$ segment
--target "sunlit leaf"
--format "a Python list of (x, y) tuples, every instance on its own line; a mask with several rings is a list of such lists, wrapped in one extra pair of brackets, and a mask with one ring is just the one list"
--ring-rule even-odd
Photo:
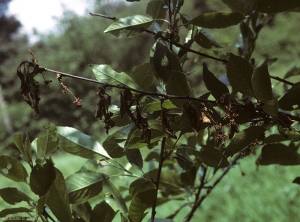
[[(156, 102), (151, 102), (146, 104), (143, 109), (144, 112), (149, 113), (147, 112), (152, 112), (161, 110), (161, 101), (154, 101)], [(174, 109), (178, 107), (176, 106), (169, 100), (164, 100), (163, 104), (163, 108), (168, 109)]]
[(192, 19), (189, 23), (192, 24), (196, 25), (200, 27), (209, 28), (225, 28), (229, 26), (235, 25), (241, 22), (245, 17), (242, 13), (238, 12), (229, 13), (227, 12), (211, 12), (209, 13), (205, 13)]
[(102, 201), (102, 202), (96, 205), (93, 209), (91, 213), (91, 215), (90, 222), (100, 222), (98, 221), (105, 222), (109, 222), (113, 221), (114, 216), (115, 218), (116, 212), (110, 207), (112, 206), (108, 205), (105, 201)]
[(259, 139), (264, 133), (266, 129), (264, 127), (260, 126), (251, 126), (243, 130), (236, 134), (235, 135), (226, 149), (225, 153), (227, 157), (228, 156), (232, 156), (238, 152), (245, 148), (252, 143), (257, 139)]
[(5, 202), (11, 204), (11, 205), (15, 205), (17, 203), (24, 201), (28, 203), (29, 205), (31, 199), (27, 195), (17, 189), (18, 188), (7, 187), (5, 188), (0, 189), (0, 195)]
[(300, 84), (299, 82), (292, 86), (292, 88), (287, 91), (279, 101), (279, 108), (282, 108), (280, 109), (291, 111), (295, 109), (299, 109), (300, 107), (300, 99), (299, 101), (300, 93)]
[(139, 87), (135, 82), (130, 76), (123, 72), (119, 73), (113, 70), (109, 65), (105, 65), (91, 64), (90, 66), (92, 69), (97, 80), (101, 82), (117, 85), (121, 85), (129, 87), (134, 89), (138, 89)]
[(131, 37), (135, 36), (140, 33), (144, 32), (145, 28), (146, 29), (152, 24), (153, 20), (151, 17), (140, 15), (134, 15), (126, 17), (118, 19), (117, 19), (103, 32), (108, 33), (108, 32), (118, 37), (122, 37), (122, 33), (126, 35), (126, 37)]
[(0, 158), (0, 169), (1, 169), (0, 173), (4, 176), (8, 178), (17, 182), (26, 182), (28, 175), (27, 171), (21, 163), (21, 162), (14, 158), (9, 156), (1, 155)]
[(132, 78), (139, 87), (144, 90), (148, 90), (150, 86), (151, 86), (154, 80), (154, 73), (153, 73), (149, 63), (145, 63), (135, 68), (131, 75)]
[(253, 91), (251, 79), (253, 71), (253, 67), (252, 66), (249, 62), (248, 60), (241, 58), (243, 57), (235, 56), (234, 54), (230, 53), (229, 62), (228, 60), (227, 69), (227, 76), (230, 83), (234, 90), (235, 90), (243, 94), (254, 97), (254, 93)]
[(300, 7), (300, 2), (296, 0), (284, 0), (286, 1), (278, 0), (260, 0), (257, 5), (256, 11), (257, 10), (258, 12), (267, 13), (275, 13), (282, 12), (288, 10), (294, 9), (298, 7)]
[(283, 144), (279, 143), (280, 144), (268, 144), (263, 147), (262, 150), (261, 156), (259, 157), (257, 162), (261, 165), (279, 164), (282, 165), (300, 165), (300, 154), (298, 154), (296, 149), (293, 147), (287, 146)]
[(101, 145), (101, 144), (96, 141), (89, 136), (71, 127), (57, 127), (57, 133), (59, 136), (59, 147), (66, 152), (85, 158), (89, 159), (96, 158), (102, 158), (109, 159), (111, 158), (106, 151)]

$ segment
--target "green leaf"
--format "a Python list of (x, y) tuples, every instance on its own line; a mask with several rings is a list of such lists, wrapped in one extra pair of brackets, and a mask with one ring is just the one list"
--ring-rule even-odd
[[(161, 101), (157, 101), (149, 103), (148, 102), (145, 106), (144, 105), (143, 112), (150, 113), (148, 112), (160, 111), (161, 109)], [(176, 106), (169, 100), (164, 100), (163, 105), (164, 108), (167, 109), (174, 109), (178, 107)]]
[(279, 108), (280, 108), (284, 110), (291, 111), (295, 109), (299, 109), (300, 107), (300, 99), (299, 101), (300, 93), (300, 83), (299, 82), (295, 84), (294, 84), (291, 89), (290, 88), (279, 101)]
[(17, 189), (17, 188), (8, 187), (6, 188), (0, 189), (0, 195), (4, 201), (12, 205), (16, 205), (14, 204), (24, 201), (28, 203), (29, 205), (31, 199), (25, 194)]
[(209, 49), (213, 47), (220, 48), (222, 48), (222, 46), (218, 43), (217, 42), (208, 32), (205, 28), (201, 28), (200, 31), (198, 31), (194, 38), (195, 38), (195, 42), (201, 46), (201, 47)]
[(154, 73), (153, 73), (149, 63), (145, 63), (135, 68), (131, 75), (132, 78), (139, 87), (144, 90), (147, 91), (152, 84), (154, 80)]
[(40, 215), (44, 212), (45, 207), (48, 196), (48, 192), (45, 196), (42, 196), (42, 197), (38, 199), (36, 209), (37, 214)]
[[(175, 222), (171, 219), (164, 219), (156, 218), (155, 217), (154, 222)], [(150, 219), (147, 221), (150, 222)]]
[(256, 97), (256, 99), (260, 100), (265, 103), (266, 102), (272, 99), (273, 99), (272, 88), (272, 86), (267, 64), (264, 65), (254, 70), (251, 81), (252, 83), (253, 90)]
[(300, 2), (297, 0), (284, 0), (286, 1), (278, 0), (260, 0), (259, 2), (258, 0), (257, 9), (255, 9), (259, 12), (266, 13), (276, 13), (294, 9), (298, 7), (300, 7)]
[(125, 201), (122, 196), (119, 190), (104, 176), (103, 177), (103, 185), (102, 183), (103, 190), (106, 195), (106, 197), (109, 197), (111, 194), (113, 197), (113, 199), (111, 200), (108, 198), (109, 201), (113, 201), (116, 203), (117, 207), (117, 209), (121, 211), (121, 213), (127, 214), (128, 210), (127, 206), (126, 205)]
[(114, 216), (115, 218), (116, 212), (104, 201), (102, 201), (102, 202), (96, 205), (93, 209), (91, 215), (90, 222), (100, 222), (98, 221), (105, 222), (109, 222), (113, 221)]
[(115, 71), (108, 65), (102, 65), (93, 64), (89, 65), (92, 69), (97, 80), (101, 82), (107, 83), (115, 85), (121, 85), (135, 89), (136, 89), (140, 88), (138, 86), (130, 76), (123, 72), (119, 73)]
[(57, 133), (59, 136), (59, 147), (66, 152), (85, 158), (89, 159), (96, 158), (100, 158), (111, 159), (111, 158), (103, 147), (96, 141), (89, 136), (71, 127), (57, 127)]
[(16, 133), (18, 134), (14, 134), (13, 139), (14, 142), (17, 147), (20, 151), (22, 155), (28, 164), (32, 165), (32, 149), (30, 144), (30, 140), (29, 139), (28, 134), (26, 134), (25, 142), (23, 144), (23, 136), (24, 135)]
[(161, 0), (150, 0), (147, 6), (146, 13), (152, 17), (154, 19), (156, 23), (163, 23), (163, 21), (155, 20), (158, 19), (165, 19), (167, 10), (167, 8), (163, 6), (165, 6), (165, 2)]
[(135, 36), (140, 33), (144, 32), (145, 28), (146, 29), (152, 24), (153, 20), (151, 17), (140, 15), (131, 15), (133, 16), (128, 16), (123, 18), (117, 19), (104, 31), (104, 33), (108, 33), (108, 32), (118, 37), (122, 37), (123, 33), (124, 35), (125, 33), (126, 37), (131, 37)]
[(254, 8), (254, 7), (257, 3), (257, 0), (238, 0), (240, 1), (234, 0), (222, 0), (231, 10), (235, 12), (236, 11), (241, 12), (245, 15), (249, 15)]
[(251, 64), (250, 64), (248, 60), (241, 58), (243, 57), (235, 56), (234, 54), (230, 53), (229, 60), (227, 64), (227, 76), (230, 83), (234, 90), (246, 95), (254, 97), (254, 93), (253, 91), (251, 79), (253, 71), (253, 68)]
[(229, 164), (229, 163), (226, 158), (221, 151), (220, 151), (213, 147), (204, 145), (201, 145), (201, 149), (202, 148), (199, 154), (201, 161), (205, 164), (212, 167), (219, 168), (223, 168), (228, 166)]
[(261, 126), (251, 126), (239, 132), (240, 133), (235, 134), (234, 138), (233, 138), (228, 146), (225, 151), (226, 156), (232, 156), (246, 147), (252, 143), (253, 143), (255, 139), (259, 139), (264, 133), (265, 132), (265, 128)]
[(27, 171), (21, 163), (21, 162), (14, 158), (9, 156), (1, 155), (0, 158), (0, 169), (1, 169), (0, 173), (4, 176), (8, 178), (17, 182), (26, 182), (28, 175)]
[(275, 97), (274, 99), (272, 99), (266, 102), (263, 107), (263, 111), (267, 113), (269, 115), (273, 117), (277, 118), (278, 114), (278, 101)]
[(46, 203), (52, 212), (59, 221), (64, 222), (68, 222), (72, 221), (72, 218), (70, 206), (67, 189), (66, 187), (65, 180), (61, 172), (57, 169), (55, 169), (56, 178), (55, 179), (50, 187), (49, 191), (48, 192), (48, 197), (46, 201)]
[(229, 13), (225, 12), (212, 12), (208, 13), (205, 13), (192, 19), (189, 24), (193, 24), (196, 25), (200, 27), (209, 28), (225, 28), (234, 25), (239, 24), (245, 17), (242, 13), (238, 12)]
[(131, 165), (135, 165), (136, 166), (140, 169), (144, 168), (143, 167), (143, 159), (141, 153), (139, 149), (126, 149), (125, 152), (127, 159)]
[[(172, 71), (171, 75), (166, 85), (166, 91), (168, 95), (183, 96), (193, 96), (193, 93), (191, 88), (188, 82), (187, 81), (186, 76), (183, 72), (173, 71)], [(172, 103), (178, 107), (182, 107), (182, 106), (185, 102), (185, 100), (183, 99), (170, 99)]]
[(182, 183), (186, 186), (194, 186), (195, 181), (196, 179), (198, 168), (196, 166), (192, 166), (192, 167), (182, 172), (180, 176)]
[[(125, 138), (127, 137), (122, 138), (122, 137), (120, 138), (121, 135), (123, 135), (123, 133), (119, 131), (117, 131), (112, 135), (108, 136), (103, 143), (103, 147), (112, 158), (119, 158), (124, 156), (125, 154), (124, 150), (118, 143), (122, 142), (127, 139)], [(128, 136), (126, 135), (125, 135), (123, 136)]]
[(28, 213), (32, 213), (32, 211), (31, 210), (24, 207), (19, 207), (15, 208), (8, 208), (1, 211), (0, 212), (0, 217), (4, 218), (5, 217), (8, 215), (13, 214)]
[(226, 85), (219, 80), (219, 79), (215, 77), (213, 73), (209, 71), (207, 66), (206, 63), (203, 63), (203, 79), (207, 89), (209, 90), (214, 97), (215, 99), (219, 99), (223, 94), (229, 93), (229, 91)]
[(182, 68), (180, 64), (178, 56), (173, 52), (172, 52), (164, 45), (160, 42), (157, 42), (152, 48), (150, 54), (150, 64), (154, 73), (154, 75), (165, 83), (167, 82), (173, 70), (181, 72), (183, 72)]
[(52, 183), (55, 179), (55, 168), (52, 161), (47, 159), (45, 164), (36, 164), (32, 169), (30, 176), (30, 187), (32, 191), (36, 194), (40, 196), (44, 196), (48, 191)]
[(75, 204), (83, 203), (87, 201), (89, 199), (99, 194), (102, 190), (102, 184), (103, 178), (101, 173), (91, 172), (78, 172), (66, 178), (66, 184), (68, 192), (69, 198), (70, 203)]
[(300, 163), (300, 156), (297, 152), (297, 151), (298, 150), (293, 147), (287, 146), (283, 144), (279, 143), (280, 144), (268, 144), (263, 147), (262, 150), (261, 156), (258, 158), (257, 162), (261, 165), (279, 164), (280, 165), (299, 165)]

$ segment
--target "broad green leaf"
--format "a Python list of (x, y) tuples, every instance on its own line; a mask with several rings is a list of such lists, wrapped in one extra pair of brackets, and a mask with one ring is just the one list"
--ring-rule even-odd
[(140, 15), (131, 15), (133, 16), (128, 16), (123, 18), (117, 19), (104, 31), (106, 33), (110, 32), (112, 34), (118, 37), (122, 37), (123, 33), (124, 35), (125, 33), (126, 37), (131, 37), (135, 36), (140, 33), (144, 32), (145, 28), (146, 29), (152, 24), (153, 20), (151, 17)]
[(190, 158), (189, 153), (189, 149), (191, 149), (190, 147), (182, 146), (178, 147), (176, 150), (175, 156), (176, 155), (174, 158), (175, 158), (180, 166), (186, 171), (191, 168), (194, 164), (194, 161)]
[(89, 199), (99, 194), (102, 190), (102, 182), (103, 178), (101, 173), (91, 172), (78, 172), (66, 178), (66, 184), (68, 192), (69, 198), (70, 203), (75, 204), (83, 203)]
[(229, 164), (226, 157), (224, 156), (222, 152), (213, 147), (208, 146), (204, 145), (201, 145), (201, 149), (202, 148), (199, 154), (201, 161), (205, 164), (212, 167), (217, 168), (223, 168), (228, 166)]
[(59, 136), (59, 147), (66, 152), (85, 158), (89, 159), (96, 158), (100, 159), (101, 158), (109, 159), (111, 158), (103, 147), (99, 143), (89, 136), (71, 127), (57, 127), (57, 133)]
[(231, 10), (235, 12), (236, 11), (241, 12), (245, 15), (249, 15), (252, 11), (253, 10), (255, 5), (257, 4), (257, 0), (226, 0), (222, 0)]
[(55, 173), (56, 175), (55, 179), (49, 189), (47, 198), (46, 203), (52, 212), (59, 221), (64, 222), (68, 222), (72, 221), (72, 218), (70, 206), (67, 189), (66, 187), (65, 180), (61, 172), (57, 169), (55, 169)]
[(36, 194), (40, 196), (44, 196), (48, 191), (51, 185), (55, 179), (55, 169), (54, 165), (52, 161), (47, 159), (45, 164), (36, 164), (32, 169), (30, 176), (30, 187), (32, 191)]
[(0, 189), (0, 195), (4, 201), (12, 205), (16, 205), (14, 204), (24, 201), (28, 203), (29, 205), (31, 199), (27, 195), (17, 189), (18, 188), (7, 187), (6, 188)]
[(46, 203), (48, 196), (48, 192), (46, 195), (41, 197), (41, 198), (38, 199), (36, 209), (37, 214), (40, 215), (44, 212)]
[(220, 97), (224, 94), (229, 93), (229, 91), (226, 85), (219, 80), (219, 79), (215, 77), (213, 73), (209, 71), (207, 66), (206, 63), (203, 63), (203, 79), (207, 89), (209, 90), (214, 97), (216, 99), (220, 99)]
[(0, 218), (3, 218), (7, 216), (8, 215), (12, 214), (16, 214), (20, 215), (20, 213), (33, 213), (32, 210), (28, 209), (24, 207), (19, 207), (15, 208), (8, 208), (1, 211), (0, 212)]
[(105, 201), (102, 201), (102, 202), (96, 205), (93, 209), (91, 213), (91, 215), (90, 222), (100, 222), (98, 221), (105, 222), (109, 222), (113, 221), (114, 216), (115, 218), (116, 212), (110, 207), (112, 206), (108, 205)]
[[(173, 71), (172, 70), (171, 75), (167, 82), (166, 87), (166, 91), (168, 95), (183, 96), (193, 96), (193, 93), (191, 88), (186, 78), (186, 76), (183, 72)], [(180, 108), (186, 101), (183, 99), (170, 99), (173, 104)]]
[(52, 133), (50, 134), (42, 135), (37, 138), (38, 153), (40, 151), (44, 153), (44, 155), (49, 154), (47, 153), (55, 152), (58, 148), (58, 146), (59, 142), (58, 137), (56, 133)]
[(279, 101), (279, 108), (280, 108), (284, 110), (291, 111), (295, 109), (299, 109), (300, 107), (300, 99), (299, 101), (300, 93), (300, 84), (299, 82), (294, 85), (293, 85), (291, 89), (290, 88)]
[(278, 101), (275, 97), (274, 99), (269, 100), (265, 103), (263, 107), (263, 111), (267, 113), (269, 115), (273, 117), (277, 118), (278, 114)]
[[(77, 218), (80, 217), (79, 221), (85, 222), (86, 221), (90, 221), (91, 216), (92, 212), (92, 208), (89, 202), (86, 202), (82, 204), (73, 204), (72, 207), (72, 215), (77, 215)], [(99, 201), (99, 199), (96, 200)]]
[(141, 153), (139, 149), (126, 149), (125, 152), (127, 159), (131, 165), (134, 165), (141, 169), (143, 168), (143, 159)]
[(300, 7), (300, 1), (296, 0), (284, 0), (286, 1), (278, 0), (260, 0), (258, 2), (256, 10), (259, 12), (266, 13), (276, 13), (294, 9)]
[(169, 48), (164, 45), (160, 42), (157, 42), (152, 48), (150, 54), (150, 64), (154, 73), (154, 75), (165, 83), (167, 82), (173, 70), (183, 72), (178, 56), (173, 52), (170, 51)]
[(126, 214), (128, 211), (128, 209), (126, 205), (125, 201), (122, 196), (119, 190), (104, 176), (103, 177), (103, 185), (102, 185), (104, 193), (105, 193), (107, 197), (111, 195), (113, 196), (113, 200), (116, 201), (118, 208), (122, 213)]
[(253, 71), (253, 68), (249, 61), (242, 58), (243, 57), (235, 56), (234, 54), (230, 53), (229, 62), (228, 60), (227, 67), (227, 76), (230, 83), (234, 90), (235, 90), (243, 94), (254, 97), (255, 96), (253, 91), (251, 79)]
[(272, 88), (270, 76), (268, 71), (268, 67), (267, 64), (264, 65), (254, 70), (251, 81), (252, 83), (253, 90), (257, 100), (260, 100), (265, 103), (266, 102), (272, 99), (273, 99)]
[(241, 131), (235, 135), (228, 146), (225, 151), (225, 154), (228, 158), (228, 156), (232, 156), (240, 151), (252, 143), (257, 139), (258, 139), (264, 134), (265, 130), (265, 128), (261, 126), (251, 126)]
[(4, 176), (8, 178), (17, 182), (26, 182), (28, 175), (27, 171), (21, 163), (21, 162), (14, 158), (9, 156), (1, 155), (0, 158), (0, 169), (1, 169), (0, 173)]
[(258, 158), (257, 162), (261, 165), (279, 164), (282, 165), (300, 165), (300, 156), (297, 152), (297, 151), (298, 150), (293, 147), (287, 146), (283, 144), (279, 143), (280, 144), (268, 144), (263, 147), (262, 150), (261, 156)]
[(154, 74), (151, 68), (149, 63), (145, 63), (135, 68), (131, 75), (131, 77), (140, 88), (146, 91), (147, 91), (152, 84), (154, 80)]
[(147, 6), (146, 13), (152, 17), (156, 23), (163, 23), (163, 21), (155, 20), (158, 19), (165, 19), (166, 15), (167, 9), (165, 6), (165, 2), (162, 0), (150, 0)]
[(28, 164), (32, 165), (32, 149), (30, 144), (30, 140), (29, 139), (28, 134), (26, 134), (25, 142), (23, 144), (23, 136), (24, 135), (16, 133), (18, 134), (14, 134), (13, 139), (14, 142), (17, 147), (20, 151), (24, 158)]
[[(147, 113), (161, 110), (161, 101), (154, 101), (156, 102), (147, 103), (143, 109), (144, 110), (142, 111)], [(178, 108), (169, 100), (164, 100), (163, 104), (163, 108), (168, 109), (173, 109)]]
[(222, 46), (218, 43), (217, 42), (209, 33), (205, 28), (201, 28), (200, 31), (198, 31), (194, 38), (196, 43), (200, 45), (201, 47), (209, 49), (213, 47), (220, 48), (222, 48)]
[(121, 85), (135, 89), (138, 89), (139, 87), (135, 82), (130, 76), (123, 72), (119, 73), (115, 71), (108, 65), (104, 65), (100, 64), (101, 65), (95, 64), (90, 64), (92, 65), (88, 65), (92, 68), (92, 70), (95, 76), (98, 81), (115, 85)]
[(234, 25), (236, 25), (242, 21), (245, 17), (242, 13), (238, 12), (229, 13), (227, 12), (211, 12), (209, 13), (205, 13), (192, 19), (189, 23), (200, 27), (209, 28), (225, 28)]
[[(118, 143), (122, 142), (127, 139), (125, 138), (127, 137), (121, 138), (120, 137), (122, 133), (123, 132), (118, 131), (112, 135), (108, 136), (103, 143), (103, 147), (112, 158), (119, 158), (124, 156), (125, 154), (124, 150)], [(127, 136), (126, 134), (125, 136)]]

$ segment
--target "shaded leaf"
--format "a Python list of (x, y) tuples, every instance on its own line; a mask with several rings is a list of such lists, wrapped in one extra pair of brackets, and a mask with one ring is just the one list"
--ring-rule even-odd
[(104, 201), (102, 201), (102, 202), (96, 205), (93, 209), (91, 215), (90, 222), (100, 222), (98, 221), (105, 222), (109, 222), (113, 221), (114, 216), (115, 218), (116, 212)]
[(89, 199), (99, 194), (102, 190), (102, 182), (103, 178), (101, 173), (91, 172), (78, 172), (66, 178), (66, 184), (68, 192), (69, 198), (70, 203), (74, 204), (83, 203)]
[(273, 99), (272, 88), (270, 76), (268, 71), (268, 67), (267, 64), (264, 65), (254, 70), (251, 81), (252, 83), (253, 90), (256, 97), (256, 99), (260, 100), (265, 103), (266, 102), (272, 99)]
[(85, 158), (91, 159), (94, 158), (102, 158), (109, 159), (111, 158), (106, 151), (101, 145), (101, 144), (96, 141), (89, 136), (71, 127), (57, 127), (57, 133), (59, 136), (59, 147), (66, 152)]
[(151, 68), (149, 63), (145, 63), (135, 68), (131, 75), (131, 77), (140, 88), (146, 91), (147, 91), (152, 84), (154, 80), (154, 74)]
[(263, 111), (267, 113), (269, 115), (276, 118), (278, 117), (278, 101), (275, 97), (275, 99), (272, 99), (266, 102), (263, 107)]
[(141, 169), (143, 168), (143, 159), (141, 153), (139, 149), (126, 149), (125, 152), (127, 159), (131, 165), (134, 165)]
[(199, 154), (200, 157), (202, 162), (207, 165), (212, 167), (219, 168), (223, 168), (228, 166), (229, 164), (229, 163), (223, 153), (217, 149), (213, 147), (204, 145), (201, 145), (201, 149), (202, 148)]
[(296, 0), (287, 0), (283, 1), (279, 0), (261, 0), (258, 2), (257, 9), (255, 9), (259, 12), (266, 13), (276, 13), (294, 9), (298, 7), (300, 7), (300, 2)]
[(27, 213), (32, 213), (32, 211), (31, 210), (24, 207), (19, 207), (15, 208), (8, 208), (1, 211), (0, 212), (0, 217), (4, 218), (5, 217), (8, 215), (12, 214)]
[(287, 146), (283, 144), (279, 143), (280, 144), (268, 144), (263, 147), (262, 150), (261, 156), (258, 158), (257, 162), (261, 165), (279, 164), (280, 165), (299, 165), (300, 163), (300, 156), (297, 152), (297, 150), (293, 147)]
[(214, 47), (218, 48), (222, 48), (222, 46), (218, 43), (217, 42), (208, 32), (205, 28), (201, 28), (200, 31), (198, 31), (194, 38), (196, 43), (198, 44), (204, 48), (210, 49), (210, 48)]
[(293, 66), (285, 75), (283, 79), (290, 78), (288, 77), (300, 75), (300, 67), (296, 66)]
[(150, 0), (147, 6), (146, 13), (151, 16), (155, 21), (157, 23), (163, 23), (163, 21), (155, 20), (158, 19), (165, 19), (167, 10), (167, 8), (163, 6), (165, 6), (165, 2), (161, 0)]
[(229, 13), (225, 12), (211, 12), (209, 13), (205, 13), (192, 19), (189, 23), (192, 24), (196, 25), (200, 27), (209, 28), (225, 28), (229, 26), (235, 25), (241, 22), (245, 17), (242, 13), (238, 12)]
[(137, 34), (141, 33), (146, 29), (152, 24), (153, 20), (151, 17), (140, 15), (131, 15), (133, 16), (128, 16), (123, 18), (117, 19), (103, 32), (108, 33), (110, 33), (118, 37), (122, 37), (123, 33), (124, 34), (128, 37), (132, 37), (137, 35)]
[(22, 155), (28, 164), (32, 165), (32, 150), (30, 142), (28, 135), (27, 133), (26, 136), (24, 144), (23, 142), (23, 136), (24, 135), (16, 133), (18, 134), (14, 134), (13, 139), (14, 142), (17, 147), (20, 151)]
[(223, 94), (229, 93), (229, 91), (226, 85), (219, 80), (219, 79), (215, 77), (213, 73), (209, 71), (207, 66), (206, 63), (203, 63), (203, 79), (207, 89), (209, 90), (214, 97), (215, 99), (219, 99)]
[(293, 85), (291, 89), (290, 88), (279, 101), (279, 108), (280, 108), (284, 110), (291, 111), (295, 109), (299, 109), (300, 105), (300, 99), (299, 101), (300, 93), (300, 83), (297, 83)]
[(55, 173), (56, 175), (55, 179), (49, 189), (47, 198), (46, 203), (51, 210), (52, 212), (59, 221), (64, 222), (68, 222), (72, 221), (72, 218), (70, 206), (67, 189), (66, 187), (65, 180), (61, 172), (57, 169), (55, 169)]
[(300, 184), (300, 177), (296, 177), (293, 181), (293, 183)]
[[(119, 158), (125, 155), (124, 149), (117, 143), (119, 143), (124, 141), (125, 139), (126, 141), (126, 137), (124, 139), (120, 137), (122, 133), (118, 131), (112, 135), (108, 136), (103, 143), (103, 147), (112, 158)], [(127, 135), (124, 134), (124, 136), (127, 136)]]
[(232, 0), (221, 0), (233, 11), (237, 11), (241, 12), (246, 15), (250, 14), (252, 10), (253, 10), (255, 5), (257, 4), (257, 0), (238, 0), (240, 1)]
[(249, 62), (248, 60), (241, 58), (243, 57), (235, 56), (234, 54), (230, 53), (229, 60), (227, 64), (227, 76), (230, 83), (234, 90), (235, 90), (243, 94), (254, 97), (254, 93), (253, 91), (251, 79), (253, 71), (253, 67), (252, 66)]
[(101, 65), (95, 64), (90, 64), (92, 65), (88, 65), (91, 67), (94, 74), (97, 80), (101, 82), (117, 85), (121, 85), (135, 89), (137, 89), (139, 88), (137, 84), (135, 82), (130, 76), (123, 72), (119, 73), (115, 71), (108, 65), (104, 65), (100, 64)]
[(0, 158), (0, 169), (1, 169), (0, 173), (4, 176), (8, 178), (17, 182), (26, 182), (28, 175), (27, 171), (21, 163), (21, 162), (14, 158), (9, 156), (1, 155)]
[(197, 169), (198, 170), (195, 166), (192, 166), (192, 167), (185, 171), (181, 173), (180, 177), (183, 184), (189, 186), (194, 186), (195, 181), (197, 173)]
[(7, 187), (6, 188), (0, 189), (0, 195), (4, 201), (12, 205), (16, 205), (14, 204), (24, 201), (28, 203), (29, 205), (30, 201), (30, 197), (29, 197), (25, 194), (17, 189), (18, 188)]
[(225, 151), (226, 156), (232, 156), (246, 147), (252, 143), (257, 139), (258, 139), (264, 134), (265, 130), (265, 128), (260, 126), (250, 126), (242, 131), (238, 132), (231, 141)]

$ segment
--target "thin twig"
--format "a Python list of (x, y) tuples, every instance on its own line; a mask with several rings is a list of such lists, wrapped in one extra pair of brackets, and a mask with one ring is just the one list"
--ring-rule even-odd
[(283, 79), (279, 77), (273, 76), (270, 75), (270, 79), (271, 78), (284, 83), (292, 86), (295, 84), (291, 82)]
[(161, 145), (160, 156), (158, 170), (156, 180), (154, 184), (155, 184), (156, 188), (156, 194), (155, 199), (152, 206), (151, 221), (152, 222), (154, 222), (155, 218), (156, 210), (156, 205), (157, 197), (158, 193), (159, 185), (161, 174), (163, 163), (165, 159), (164, 154), (166, 138), (165, 136), (162, 140)]
[(112, 17), (108, 16), (102, 14), (89, 12), (89, 14), (93, 16), (97, 16), (112, 20), (116, 20), (117, 18), (116, 17)]

